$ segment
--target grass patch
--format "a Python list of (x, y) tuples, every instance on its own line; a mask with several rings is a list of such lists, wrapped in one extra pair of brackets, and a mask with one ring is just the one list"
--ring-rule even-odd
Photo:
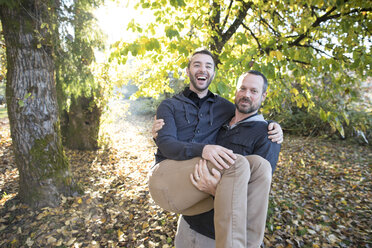
[(7, 108), (5, 106), (4, 104), (4, 106), (0, 106), (0, 119), (3, 118), (7, 118), (8, 117), (7, 112)]

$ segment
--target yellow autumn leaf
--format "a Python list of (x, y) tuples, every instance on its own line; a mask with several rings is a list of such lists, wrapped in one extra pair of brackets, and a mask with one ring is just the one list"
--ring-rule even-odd
[(51, 245), (55, 243), (57, 241), (54, 237), (50, 237), (47, 239), (47, 243)]
[(75, 242), (76, 238), (71, 238), (67, 243), (67, 244), (65, 245), (70, 246)]
[(37, 220), (41, 220), (42, 218), (46, 216), (45, 212), (43, 212), (39, 214), (36, 218)]
[(149, 227), (149, 223), (145, 222), (144, 222), (142, 226), (143, 229), (147, 229), (145, 228)]
[(297, 95), (299, 94), (298, 90), (296, 88), (292, 88), (290, 91), (292, 94)]
[(123, 241), (124, 239), (124, 233), (119, 229), (117, 232), (118, 239), (119, 241)]
[(56, 247), (61, 246), (63, 244), (63, 240), (61, 239), (59, 239), (55, 244)]
[(278, 60), (282, 60), (283, 58), (283, 54), (279, 51), (270, 51), (270, 57), (274, 57), (278, 59)]
[(29, 236), (26, 241), (26, 245), (30, 247), (34, 244), (34, 242)]

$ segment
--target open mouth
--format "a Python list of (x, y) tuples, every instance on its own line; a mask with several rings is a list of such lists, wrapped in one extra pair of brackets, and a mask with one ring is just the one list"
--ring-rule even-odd
[(197, 80), (202, 81), (206, 81), (207, 79), (207, 77), (205, 76), (199, 76), (198, 75)]

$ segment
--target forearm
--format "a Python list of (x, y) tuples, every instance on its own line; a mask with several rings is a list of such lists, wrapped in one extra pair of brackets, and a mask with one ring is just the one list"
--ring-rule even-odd
[(200, 157), (202, 156), (202, 152), (205, 145), (206, 144), (194, 143), (182, 142), (172, 138), (162, 137), (157, 137), (156, 142), (157, 145), (160, 151), (163, 155), (169, 159), (178, 160), (187, 160), (196, 157)]

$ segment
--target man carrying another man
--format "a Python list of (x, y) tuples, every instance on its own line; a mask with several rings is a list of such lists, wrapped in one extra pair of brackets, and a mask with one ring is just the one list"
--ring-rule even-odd
[[(272, 127), (255, 114), (266, 96), (264, 77), (250, 73), (245, 76), (254, 77), (254, 89), (247, 88), (237, 91), (237, 102), (242, 111), (249, 112), (249, 117), (238, 111), (233, 118), (234, 107), (230, 102), (208, 91), (208, 87), (215, 75), (215, 64), (209, 51), (204, 50), (196, 52), (192, 55), (187, 71), (190, 81), (190, 86), (183, 93), (162, 102), (157, 111), (157, 117), (163, 119), (165, 123), (156, 140), (159, 149), (156, 155), (156, 165), (152, 168), (149, 178), (149, 188), (154, 201), (164, 209), (189, 216), (205, 213), (214, 208), (214, 217), (217, 247), (259, 247), (262, 241), (266, 217), (267, 203), (271, 180), (271, 173), (272, 169), (269, 162), (258, 155), (252, 155), (254, 145), (245, 151), (244, 146), (248, 146), (249, 140), (241, 144), (237, 143), (232, 148), (240, 151), (234, 151), (219, 145), (215, 145), (217, 134), (222, 125), (230, 121), (230, 131), (246, 122), (247, 117), (258, 118), (265, 128)], [(218, 179), (218, 183), (211, 187), (215, 189), (215, 199), (209, 194), (197, 189), (194, 185), (199, 186), (204, 174), (208, 176), (207, 171), (212, 173), (213, 177)], [(273, 143), (269, 141), (261, 144), (268, 150)], [(279, 126), (279, 141), (283, 139)], [(234, 153), (244, 152), (246, 157)], [(199, 162), (201, 158), (208, 160), (208, 164), (203, 160)], [(242, 135), (240, 142), (245, 141)], [(189, 177), (193, 172), (192, 181)], [(267, 140), (266, 130), (264, 133)]]
[[(264, 158), (269, 161), (273, 172), (274, 172), (281, 146), (268, 140), (266, 132), (267, 128), (267, 123), (262, 116), (257, 114), (259, 107), (266, 96), (267, 80), (262, 74), (256, 71), (249, 71), (241, 76), (238, 81), (235, 102), (236, 107), (235, 114), (231, 121), (227, 123), (222, 127), (217, 136), (217, 144), (233, 150), (236, 154), (247, 155), (255, 154)], [(176, 244), (177, 248), (190, 247), (199, 247), (210, 248), (215, 247), (214, 236), (214, 225), (213, 221), (214, 211), (212, 210), (202, 214), (191, 216), (184, 216), (180, 221), (176, 237)], [(258, 192), (261, 196), (261, 204), (255, 200), (247, 209), (248, 215), (257, 216), (261, 216), (261, 219), (257, 218), (247, 222), (247, 228), (249, 235), (253, 238), (256, 234), (255, 240), (263, 240), (263, 236), (265, 227), (266, 215), (261, 215), (267, 211), (269, 188), (260, 188)], [(220, 178), (220, 173), (210, 173), (204, 161), (198, 163), (191, 177), (192, 184), (202, 191), (214, 195)], [(252, 178), (248, 184), (248, 189), (256, 190)], [(246, 247), (257, 247), (248, 243)], [(253, 192), (247, 194), (253, 195)], [(191, 243), (197, 243), (196, 245)]]

